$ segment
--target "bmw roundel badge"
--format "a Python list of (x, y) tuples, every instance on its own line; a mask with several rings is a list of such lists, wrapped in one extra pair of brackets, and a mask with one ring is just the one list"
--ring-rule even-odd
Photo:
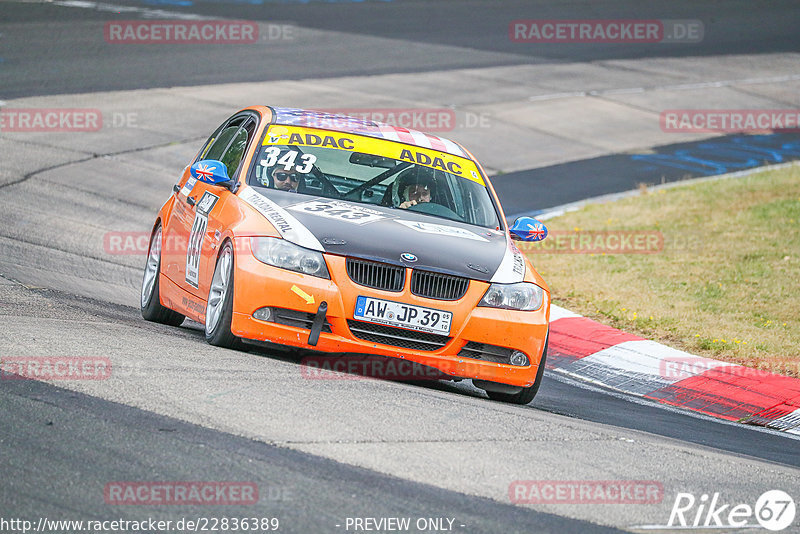
[(417, 261), (417, 257), (413, 254), (407, 252), (403, 252), (400, 256), (402, 260), (408, 262), (412, 263)]

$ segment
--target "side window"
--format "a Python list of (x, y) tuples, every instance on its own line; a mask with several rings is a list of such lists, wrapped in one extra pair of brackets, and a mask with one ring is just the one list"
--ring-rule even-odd
[(212, 159), (223, 161), (230, 177), (234, 177), (240, 164), (249, 142), (254, 137), (257, 121), (251, 116), (240, 116), (232, 119), (218, 129), (206, 143), (197, 160)]
[(209, 138), (206, 142), (195, 161), (195, 163), (202, 160), (206, 159), (207, 154), (217, 138), (219, 134), (222, 129), (221, 125)]
[(458, 183), (459, 178), (456, 177), (449, 173), (445, 175), (446, 179), (445, 181), (448, 190), (452, 198), (452, 205), (449, 207), (458, 214), (462, 219), (467, 220), (466, 213), (469, 207), (463, 198), (462, 191)]
[(227, 149), (220, 159), (226, 166), (229, 176), (233, 178), (237, 171), (249, 142), (252, 138), (255, 131), (255, 121), (248, 121), (243, 127), (239, 127), (233, 136), (232, 140)]
[(238, 126), (233, 126), (229, 125), (224, 128), (211, 146), (203, 159), (209, 159), (220, 160), (228, 147), (230, 142), (241, 128)]

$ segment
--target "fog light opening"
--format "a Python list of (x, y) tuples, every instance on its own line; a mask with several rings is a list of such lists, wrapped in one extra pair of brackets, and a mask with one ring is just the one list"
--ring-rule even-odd
[(266, 321), (272, 321), (273, 313), (270, 307), (264, 307), (257, 310), (253, 313), (253, 317), (259, 320)]
[(509, 359), (510, 364), (516, 366), (525, 366), (529, 365), (529, 360), (526, 354), (520, 351), (514, 351), (511, 355)]

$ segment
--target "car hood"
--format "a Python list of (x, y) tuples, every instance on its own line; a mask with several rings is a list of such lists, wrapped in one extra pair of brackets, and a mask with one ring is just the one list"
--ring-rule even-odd
[(261, 188), (248, 187), (238, 196), (259, 211), (284, 238), (299, 245), (333, 254), (374, 260), (392, 264), (446, 273), (478, 280), (510, 283), (520, 281), (524, 278), (524, 262), (522, 255), (501, 231), (457, 222), (412, 211), (344, 201)]

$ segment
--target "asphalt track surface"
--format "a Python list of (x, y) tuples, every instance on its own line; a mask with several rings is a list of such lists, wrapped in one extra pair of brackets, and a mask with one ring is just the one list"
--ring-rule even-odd
[[(117, 0), (106, 4), (141, 8), (142, 13), (65, 7), (44, 3), (1, 3), (2, 21), (11, 26), (0, 39), (0, 52), (4, 99), (23, 96), (188, 85), (430, 71), (459, 68), (542, 63), (590, 62), (637, 57), (687, 57), (719, 54), (792, 52), (797, 50), (797, 21), (800, 16), (800, 5), (791, 1), (726, 1), (722, 10), (718, 1), (677, 2), (591, 1), (558, 2), (516, 0), (497, 2), (472, 0), (336, 2), (317, 1), (301, 2), (267, 1), (258, 6), (235, 0), (197, 1), (187, 8), (170, 2)], [(121, 46), (97, 41), (95, 31), (109, 21), (159, 17), (159, 11), (285, 24), (331, 32), (315, 39), (305, 39), (303, 45), (276, 40), (259, 47), (234, 45), (203, 50), (185, 46), (153, 45)], [(632, 44), (527, 44), (522, 46), (507, 39), (509, 21), (521, 19), (623, 19), (702, 19), (705, 32), (701, 44), (670, 44), (655, 48)], [(340, 34), (374, 36), (400, 41), (400, 47), (381, 50), (336, 38)], [(421, 50), (424, 43), (440, 45), (435, 53)], [(35, 23), (17, 31), (12, 24), (22, 21)]]
[[(800, 136), (796, 133), (775, 133), (761, 136), (727, 135), (712, 141), (697, 141), (654, 147), (651, 154), (643, 155), (615, 154), (509, 173), (492, 182), (501, 199), (506, 216), (511, 220), (520, 215), (535, 215), (555, 206), (560, 206), (578, 201), (637, 189), (642, 184), (650, 186), (741, 171), (761, 166), (779, 164), (800, 159)], [(742, 150), (742, 143), (747, 143), (749, 150)], [(576, 196), (576, 191), (580, 191), (583, 198)], [(535, 195), (525, 193), (536, 190)]]
[[(13, 381), (0, 390), (5, 415), (0, 440), (1, 455), (9, 460), (4, 476), (23, 468), (24, 476), (4, 477), (2, 516), (9, 517), (68, 517), (103, 520), (108, 517), (102, 505), (86, 503), (87, 495), (101, 496), (110, 474), (117, 480), (137, 480), (146, 472), (158, 473), (160, 480), (193, 480), (201, 473), (205, 480), (245, 480), (259, 484), (260, 504), (226, 507), (225, 516), (278, 518), (285, 530), (292, 532), (329, 532), (344, 524), (347, 517), (401, 517), (410, 510), (419, 517), (457, 517), (454, 529), (472, 532), (494, 532), (504, 522), (508, 531), (557, 533), (612, 532), (620, 531), (544, 513), (532, 513), (526, 509), (416, 483), (410, 483), (301, 452), (230, 435), (37, 382)], [(148, 512), (123, 510), (113, 517), (133, 520), (149, 517), (177, 521), (183, 518), (210, 517), (203, 506), (166, 510), (153, 507)], [(54, 453), (58, 455), (58, 462), (41, 462)]]
[[(798, 3), (731, 2), (723, 11), (715, 1), (642, 5), (636, 2), (559, 4), (532, 2), (394, 2), (243, 5), (239, 3), (197, 2), (181, 11), (209, 16), (286, 22), (333, 33), (329, 38), (272, 54), (247, 49), (204, 50), (176, 47), (108, 47), (87, 39), (87, 30), (120, 17), (112, 12), (36, 3), (0, 3), (3, 24), (9, 24), (0, 41), (0, 98), (279, 79), (304, 79), (348, 75), (362, 76), (542, 62), (588, 62), (653, 55), (681, 57), (742, 53), (777, 53), (797, 50)], [(3, 484), (0, 488), (0, 517), (93, 519), (116, 517), (277, 516), (287, 532), (336, 532), (344, 517), (453, 517), (468, 532), (612, 532), (595, 518), (587, 523), (556, 507), (545, 511), (475, 496), (466, 483), (462, 492), (420, 475), (405, 477), (326, 458), (325, 447), (335, 447), (335, 439), (305, 446), (293, 447), (289, 438), (250, 438), (237, 427), (222, 432), (217, 425), (192, 424), (124, 400), (129, 390), (122, 387), (119, 402), (38, 382), (6, 380), (0, 389), (4, 421), (0, 434)], [(716, 480), (724, 489), (755, 498), (773, 482), (783, 482), (786, 490), (797, 489), (798, 442), (779, 434), (701, 418), (548, 376), (537, 398), (527, 407), (504, 407), (484, 400), (484, 395), (467, 384), (379, 384), (372, 387), (395, 397), (399, 407), (422, 406), (433, 419), (450, 418), (459, 431), (488, 440), (473, 424), (474, 410), (496, 409), (499, 420), (521, 419), (536, 432), (574, 425), (587, 434), (618, 435), (620, 440), (640, 441), (687, 458), (686, 466), (674, 465), (675, 472), (713, 462), (747, 465), (741, 479), (722, 486), (719, 478), (737, 469), (688, 473), (683, 481)], [(136, 308), (62, 292), (56, 279), (40, 290), (5, 281), (6, 299), (0, 307), (8, 319), (30, 317), (43, 325), (2, 338), (4, 348), (59, 343), (79, 345), (67, 332), (47, 331), (48, 326), (77, 319), (109, 326), (112, 332), (128, 329), (133, 337), (167, 344), (172, 337), (188, 350), (212, 354), (190, 324), (177, 330), (142, 324)], [(508, 20), (533, 18), (617, 18), (622, 11), (626, 18), (703, 19), (707, 33), (703, 44), (652, 49), (633, 46), (513, 47), (495, 35), (506, 32)], [(258, 506), (240, 509), (111, 507), (102, 501), (102, 487), (110, 480), (200, 480), (250, 480), (258, 482), (263, 496)], [(380, 36), (402, 41), (468, 48), (470, 54), (422, 54), (412, 45), (387, 59), (386, 52), (339, 43), (336, 34)], [(614, 447), (602, 442), (546, 457), (555, 462), (550, 479), (582, 462), (598, 469), (586, 471), (586, 478), (602, 479), (610, 457), (597, 447)], [(577, 182), (515, 209), (541, 209), (594, 195), (576, 185), (598, 161), (565, 163), (558, 171)], [(596, 194), (628, 190), (632, 180), (651, 181), (621, 156), (608, 157)], [(616, 461), (638, 465), (643, 477), (667, 477), (657, 457), (638, 451), (642, 458), (618, 456)], [(547, 176), (540, 168), (503, 177), (511, 193)], [(296, 359), (262, 352), (263, 362), (297, 371)], [(515, 445), (558, 448), (575, 440), (571, 435), (548, 442), (523, 440)], [(350, 389), (333, 393), (356, 396), (354, 404), (374, 402), (375, 392)], [(671, 485), (660, 513), (648, 522), (664, 522), (677, 485)], [(176, 6), (137, 2), (114, 2), (144, 9), (178, 10)], [(409, 421), (398, 419), (397, 433), (420, 439)], [(340, 424), (331, 413), (317, 411), (315, 425)], [(37, 31), (18, 34), (14, 21), (35, 22)], [(191, 378), (191, 369), (176, 359), (174, 373)], [(293, 392), (287, 383), (287, 397), (303, 400), (308, 391)], [(19, 255), (40, 253), (19, 241)], [(274, 435), (292, 434), (284, 418), (277, 418), (283, 425)], [(169, 405), (174, 390), (153, 397)], [(630, 530), (631, 523), (613, 519), (605, 522)], [(484, 468), (476, 469), (475, 478), (494, 476)], [(479, 447), (475, 457), (462, 459), (481, 465)], [(487, 416), (486, 428), (497, 432)]]

